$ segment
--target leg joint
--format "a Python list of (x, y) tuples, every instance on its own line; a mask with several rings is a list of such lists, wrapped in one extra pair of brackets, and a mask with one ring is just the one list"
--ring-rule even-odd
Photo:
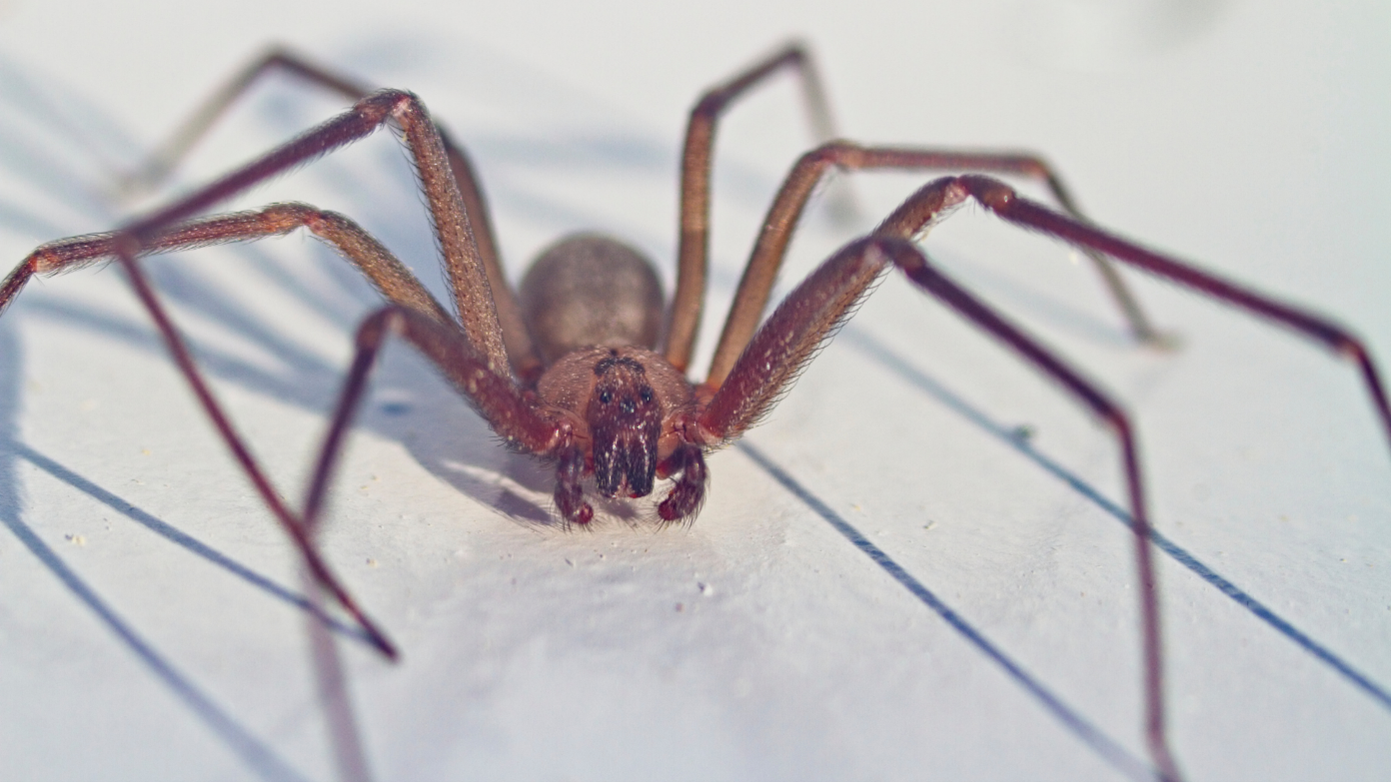
[(993, 211), (1000, 212), (1008, 210), (1016, 196), (1015, 191), (1004, 183), (989, 177), (977, 175), (965, 175), (958, 178), (958, 181), (972, 197)]

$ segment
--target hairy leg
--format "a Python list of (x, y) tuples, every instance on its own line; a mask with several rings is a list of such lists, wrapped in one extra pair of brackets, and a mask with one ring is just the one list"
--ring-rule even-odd
[[(844, 140), (828, 143), (803, 155), (788, 174), (764, 220), (749, 261), (739, 285), (705, 382), (711, 389), (720, 387), (758, 326), (797, 223), (816, 187), (833, 168), (854, 171), (890, 170), (894, 171), (971, 170), (1020, 175), (1043, 182), (1058, 205), (1075, 219), (1084, 219), (1061, 179), (1042, 158), (1028, 153), (947, 151), (897, 147), (865, 146)], [(1080, 248), (1092, 259), (1126, 318), (1135, 337), (1153, 343), (1161, 339), (1109, 261), (1100, 252), (1088, 247)]]
[(314, 535), (346, 432), (365, 392), (367, 380), (387, 334), (396, 333), (409, 341), (439, 369), (509, 445), (541, 455), (550, 455), (559, 436), (554, 424), (541, 415), (510, 379), (493, 371), (459, 326), (432, 313), (399, 306), (389, 307), (370, 316), (358, 330), (356, 354), (344, 382), (319, 453), (300, 513), (291, 509), (258, 463), (208, 385), (186, 345), (139, 266), (137, 259), (119, 256), (141, 301), (150, 313), (175, 360), (210, 419), (264, 503), (302, 555), (309, 573), (360, 625), (373, 645), (391, 660), (399, 655), (394, 645), (363, 611), (322, 559), (315, 544)]
[(476, 246), (469, 216), (465, 209), (441, 139), (422, 102), (410, 93), (388, 90), (371, 95), (354, 105), (351, 109), (164, 208), (121, 229), (111, 240), (115, 253), (127, 259), (140, 255), (163, 233), (222, 202), (288, 170), (365, 137), (388, 122), (399, 128), (417, 169), (455, 297), (456, 312), (470, 340), (487, 359), (491, 369), (504, 377), (512, 374), (486, 272)]
[[(466, 360), (460, 359), (458, 345), (447, 350), (456, 361), (440, 368), (469, 394), (482, 385), (504, 389), (502, 394), (520, 398), (502, 336), (487, 279), (444, 144), (422, 103), (408, 92), (384, 91), (361, 100), (349, 111), (160, 210), (112, 234), (81, 238), (44, 247), (24, 262), (0, 284), (0, 304), (10, 301), (33, 274), (114, 255), (123, 265), (138, 296), (151, 315), (173, 357), (212, 422), (264, 502), (304, 556), (310, 573), (355, 618), (381, 653), (394, 658), (396, 650), (336, 579), (313, 545), (308, 524), (289, 508), (251, 455), (196, 366), (187, 347), (140, 268), (136, 258), (153, 250), (260, 236), (279, 232), (276, 223), (316, 226), (342, 249), (353, 244), (359, 266), (386, 291), (395, 291), (405, 306), (403, 321), (424, 335), (421, 341), (436, 342), (440, 330), (448, 330), (451, 340), (467, 345)], [(392, 256), (348, 221), (305, 207), (294, 206), (217, 219), (188, 222), (199, 213), (293, 167), (371, 134), (386, 122), (399, 127), (416, 165), (454, 289), (460, 323), (441, 322), (442, 310)], [(504, 414), (500, 418), (534, 434), (538, 422)], [(485, 407), (471, 394), (476, 406)]]
[(542, 457), (553, 456), (562, 445), (564, 431), (543, 415), (517, 387), (491, 371), (457, 325), (407, 307), (390, 306), (373, 313), (360, 324), (356, 337), (356, 353), (344, 380), (307, 492), (303, 514), (304, 524), (312, 529), (318, 522), (331, 477), (347, 431), (365, 393), (371, 370), (388, 335), (395, 335), (407, 341), (436, 366), (442, 376), (452, 384), (508, 446)]
[[(919, 249), (905, 238), (881, 236), (857, 240), (826, 261), (783, 302), (753, 339), (728, 378), (699, 417), (700, 429), (714, 442), (727, 442), (759, 420), (874, 282), (892, 265), (897, 265), (915, 284), (1012, 348), (1037, 369), (1050, 376), (1111, 430), (1119, 440), (1135, 536), (1135, 556), (1140, 599), (1147, 737), (1155, 766), (1163, 780), (1181, 779), (1167, 740), (1163, 686), (1162, 642), (1156, 582), (1149, 543), (1149, 528), (1138, 449), (1129, 416), (1108, 395), (1033, 339), (931, 267)], [(936, 206), (947, 210), (957, 195), (942, 192)]]
[[(374, 91), (369, 86), (319, 64), (292, 50), (277, 46), (262, 53), (241, 69), (193, 112), (126, 182), (126, 189), (152, 189), (162, 183), (195, 146), (243, 95), (269, 73), (283, 72), (312, 86), (323, 88), (354, 102), (364, 99)], [(518, 373), (525, 378), (540, 372), (540, 362), (533, 349), (514, 295), (503, 273), (489, 211), (471, 161), (464, 148), (453, 141), (446, 129), (436, 124), (466, 212), (472, 224), (479, 260), (486, 273), (503, 333), (503, 341)]]
[(1167, 780), (1180, 778), (1165, 728), (1162, 641), (1143, 480), (1135, 431), (1128, 415), (1099, 388), (1036, 341), (936, 270), (910, 240), (971, 197), (1007, 221), (1040, 231), (1186, 285), (1199, 292), (1297, 330), (1357, 363), (1387, 435), (1391, 439), (1391, 414), (1379, 376), (1363, 343), (1328, 319), (1275, 300), (1200, 269), (1153, 252), (1016, 195), (1006, 184), (979, 175), (937, 179), (911, 196), (870, 236), (846, 247), (824, 263), (789, 295), (754, 335), (721, 385), (707, 388), (708, 400), (692, 428), (701, 442), (710, 448), (735, 439), (767, 413), (818, 349), (890, 265), (897, 265), (916, 285), (996, 337), (1039, 370), (1051, 377), (1114, 433), (1120, 444), (1135, 538), (1135, 560), (1142, 620), (1146, 730), (1151, 756), (1160, 775)]
[(690, 114), (682, 157), (678, 246), (678, 275), (664, 330), (664, 355), (678, 370), (685, 371), (689, 364), (702, 311), (708, 265), (711, 181), (715, 129), (719, 119), (736, 100), (777, 73), (790, 69), (799, 77), (812, 128), (818, 143), (827, 141), (835, 135), (828, 102), (817, 70), (807, 46), (793, 41), (708, 91), (700, 98)]
[[(446, 311), (401, 262), (361, 227), (344, 216), (305, 204), (275, 204), (256, 211), (220, 215), (187, 222), (158, 236), (143, 254), (157, 254), (285, 235), (303, 226), (333, 247), (341, 256), (354, 263), (389, 301), (449, 323), (454, 322)], [(0, 313), (5, 308), (30, 277), (59, 273), (116, 259), (113, 233), (100, 233), (63, 239), (41, 246), (30, 254), (0, 287)]]

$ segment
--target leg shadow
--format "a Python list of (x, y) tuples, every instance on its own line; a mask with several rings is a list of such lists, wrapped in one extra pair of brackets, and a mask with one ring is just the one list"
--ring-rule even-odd
[[(860, 330), (848, 326), (838, 339), (852, 344), (862, 354), (876, 361), (902, 379), (1006, 445), (1064, 483), (1113, 519), (1129, 528), (1133, 528), (1133, 519), (1127, 510), (1106, 497), (1080, 477), (1034, 447), (1028, 439), (1019, 437), (1016, 430), (995, 420), (938, 381), (921, 372), (882, 343)], [(1391, 712), (1391, 690), (1373, 680), (1249, 594), (1158, 531), (1151, 529), (1150, 538), (1163, 553), (1215, 588), (1369, 696), (1382, 708)]]

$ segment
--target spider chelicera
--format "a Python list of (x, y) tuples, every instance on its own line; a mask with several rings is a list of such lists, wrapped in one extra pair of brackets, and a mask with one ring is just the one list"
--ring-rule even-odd
[[(298, 547), (314, 577), (358, 621), (380, 651), (393, 658), (396, 650), (336, 579), (314, 545), (314, 532), (344, 435), (363, 395), (373, 363), (388, 334), (404, 338), (432, 362), (510, 447), (555, 463), (554, 513), (567, 525), (587, 525), (595, 516), (587, 488), (608, 499), (662, 494), (656, 511), (661, 523), (689, 523), (698, 514), (708, 486), (705, 454), (736, 440), (770, 411), (800, 372), (882, 275), (896, 266), (910, 282), (993, 335), (1058, 384), (1111, 429), (1120, 444), (1133, 524), (1143, 637), (1147, 737), (1156, 772), (1167, 780), (1180, 778), (1165, 732), (1161, 638), (1139, 455), (1130, 418), (1107, 393), (935, 268), (913, 241), (970, 199), (1004, 220), (1073, 243), (1092, 260), (1139, 341), (1160, 340), (1113, 267), (1112, 258), (1293, 328), (1357, 364), (1389, 436), (1391, 415), (1380, 380), (1363, 343), (1330, 321), (1097, 229), (1080, 214), (1056, 173), (1037, 156), (1012, 153), (966, 153), (832, 141), (830, 114), (812, 60), (803, 45), (789, 44), (705, 93), (691, 112), (682, 160), (677, 288), (668, 304), (650, 261), (616, 239), (590, 233), (560, 240), (535, 262), (514, 293), (502, 273), (484, 199), (464, 150), (437, 126), (418, 97), (395, 89), (375, 92), (278, 49), (255, 62), (205, 106), (143, 173), (147, 180), (158, 181), (258, 75), (283, 69), (357, 101), (350, 110), (189, 195), (114, 232), (59, 240), (36, 249), (0, 285), (1, 311), (32, 277), (112, 259), (120, 262), (204, 408), (263, 499)], [(359, 325), (357, 347), (300, 510), (285, 505), (219, 406), (136, 260), (144, 255), (280, 235), (305, 227), (358, 267), (390, 303)], [(781, 70), (798, 74), (814, 129), (826, 143), (803, 156), (788, 175), (766, 217), (704, 381), (690, 382), (688, 371), (705, 291), (713, 142), (717, 122), (731, 104)], [(369, 135), (384, 124), (398, 128), (414, 161), (435, 227), (454, 302), (442, 306), (389, 250), (346, 217), (302, 204), (277, 204), (256, 211), (197, 217), (217, 204), (302, 163)], [(801, 213), (819, 181), (831, 170), (981, 171), (1036, 179), (1053, 195), (1055, 210), (1018, 196), (1005, 183), (977, 174), (947, 176), (922, 185), (873, 231), (832, 254), (765, 319), (770, 291)]]

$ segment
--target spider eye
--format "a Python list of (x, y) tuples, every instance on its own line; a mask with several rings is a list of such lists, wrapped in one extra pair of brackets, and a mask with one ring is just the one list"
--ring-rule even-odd
[(599, 395), (599, 400), (601, 404), (609, 404), (612, 400), (613, 396), (611, 391), (607, 390), (602, 390)]
[(640, 394), (641, 401), (646, 404), (653, 402), (654, 394), (650, 387), (645, 387), (641, 389)]

